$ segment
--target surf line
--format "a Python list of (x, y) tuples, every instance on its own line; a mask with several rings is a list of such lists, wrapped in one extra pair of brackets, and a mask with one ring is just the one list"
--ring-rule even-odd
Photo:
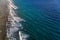
[[(17, 16), (16, 12), (14, 10), (18, 9), (18, 7), (14, 5), (14, 1), (12, 0), (8, 0), (9, 5), (8, 3), (9, 14), (8, 18), (8, 22), (7, 26), (8, 24), (7, 32), (7, 36), (9, 40), (18, 40), (14, 37), (14, 33), (18, 31), (20, 29), (18, 28), (23, 29), (22, 24), (18, 22), (24, 21), (25, 21), (25, 20)], [(19, 31), (19, 40), (27, 40), (28, 36), (27, 34), (22, 33), (22, 31)]]
[[(24, 20), (17, 16), (14, 10), (15, 10), (19, 7), (17, 7), (13, 4), (13, 0), (8, 0), (9, 5), (8, 6), (9, 10), (9, 14), (8, 18), (9, 24), (11, 26), (8, 26), (7, 35), (8, 39), (11, 40), (17, 40), (17, 39), (13, 37), (15, 32), (17, 32), (19, 29), (19, 27), (23, 28), (21, 27), (22, 25), (18, 22), (23, 21), (24, 21)], [(22, 40), (22, 36), (19, 37), (21, 37), (20, 40)]]

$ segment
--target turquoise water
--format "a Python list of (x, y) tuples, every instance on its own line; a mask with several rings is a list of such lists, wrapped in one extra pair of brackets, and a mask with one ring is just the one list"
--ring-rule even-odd
[(44, 0), (46, 1), (42, 0), (19, 0), (15, 1), (16, 6), (18, 6), (19, 10), (18, 8), (18, 13), (17, 13), (19, 17), (24, 18), (22, 19), (26, 20), (26, 22), (22, 22), (22, 24), (24, 28), (23, 30), (25, 33), (30, 35), (28, 39), (29, 40), (60, 40), (60, 12), (58, 10), (60, 9), (57, 8), (57, 4), (53, 1)]

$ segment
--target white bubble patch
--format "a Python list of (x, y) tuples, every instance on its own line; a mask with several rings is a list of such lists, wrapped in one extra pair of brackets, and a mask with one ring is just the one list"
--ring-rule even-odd
[[(19, 8), (15, 6), (13, 0), (8, 0), (9, 5), (8, 3), (8, 5), (9, 13), (7, 25), (7, 36), (9, 40), (17, 40), (14, 36), (15, 32), (16, 32), (21, 29), (23, 29), (22, 24), (18, 22), (24, 21), (25, 21), (25, 20), (17, 16), (14, 10), (18, 9)], [(27, 40), (28, 36), (29, 35), (22, 33), (20, 30), (19, 33), (19, 40)], [(19, 27), (20, 27), (20, 28), (19, 29)]]

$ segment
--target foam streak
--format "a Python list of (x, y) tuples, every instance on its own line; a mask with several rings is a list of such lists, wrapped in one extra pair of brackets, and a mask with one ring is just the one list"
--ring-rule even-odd
[[(18, 31), (20, 26), (20, 29), (23, 29), (22, 25), (20, 25), (22, 24), (18, 22), (25, 21), (23, 19), (17, 16), (14, 10), (16, 10), (18, 7), (15, 6), (13, 0), (8, 0), (9, 5), (8, 6), (9, 11), (8, 22), (7, 35), (8, 39), (11, 40), (18, 40), (14, 37), (14, 33)], [(19, 36), (20, 40), (26, 40), (26, 39), (28, 36), (29, 35), (23, 34), (20, 30), (19, 32)]]
[[(9, 16), (8, 17), (9, 24), (10, 26), (9, 26), (9, 29), (7, 30), (7, 36), (9, 38), (9, 40), (18, 40), (16, 38), (13, 37), (15, 32), (17, 32), (19, 29), (18, 27), (20, 27), (23, 26), (19, 22), (24, 20), (22, 19), (16, 15), (15, 11), (14, 10), (18, 8), (13, 4), (13, 0), (8, 0), (9, 3), (8, 8), (9, 8)], [(17, 23), (18, 23), (18, 24)], [(19, 25), (18, 25), (19, 24)], [(22, 37), (21, 38), (22, 38)]]

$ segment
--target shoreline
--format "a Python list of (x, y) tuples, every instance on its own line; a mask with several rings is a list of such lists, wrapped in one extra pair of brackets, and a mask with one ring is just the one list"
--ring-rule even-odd
[(8, 12), (9, 14), (8, 10), (7, 1), (5, 0), (0, 0), (0, 15), (1, 13), (0, 18), (0, 40), (6, 40), (6, 31), (7, 33), (6, 28), (7, 28), (6, 23), (8, 20)]

